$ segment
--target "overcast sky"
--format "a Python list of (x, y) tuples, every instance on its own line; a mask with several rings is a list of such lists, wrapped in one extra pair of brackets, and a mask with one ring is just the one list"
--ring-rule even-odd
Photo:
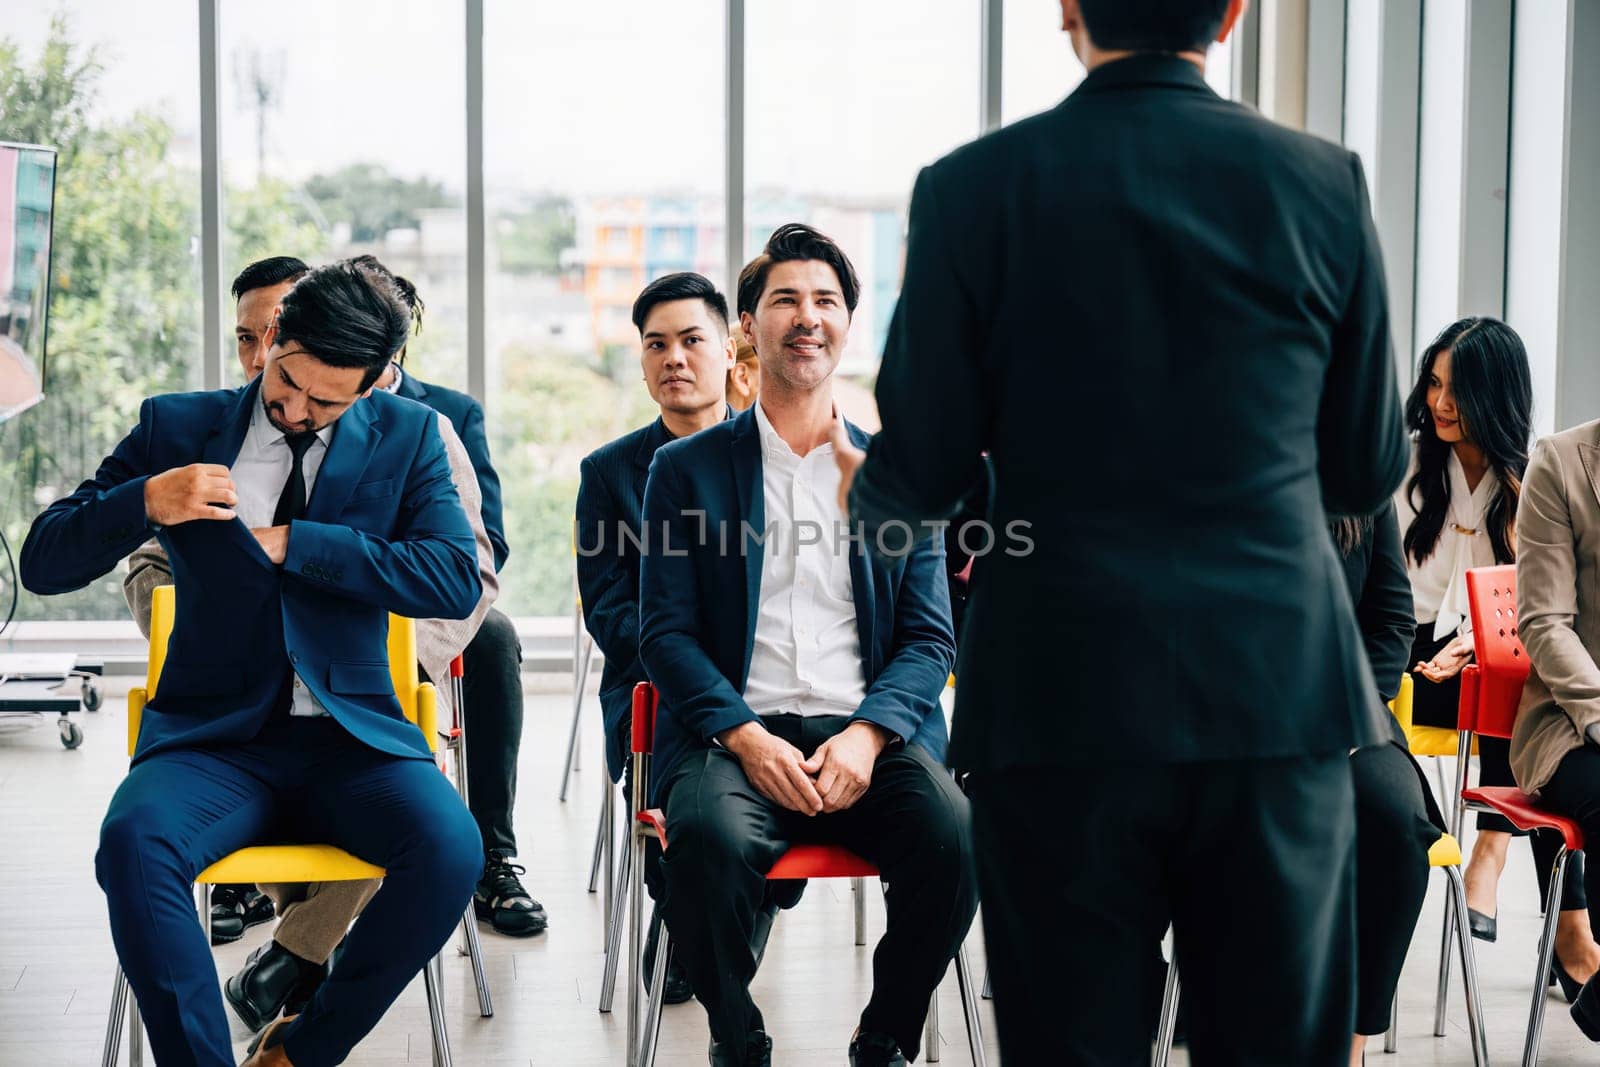
[[(724, 36), (722, 0), (486, 0), (485, 153), (492, 188), (575, 192), (683, 188), (719, 193), (723, 184)], [(884, 198), (905, 196), (918, 167), (977, 134), (979, 0), (809, 0), (802, 4), (749, 0), (747, 7), (747, 185)], [(464, 21), (461, 3), (442, 0), (280, 0), (272, 5), (221, 0), (223, 151), (230, 180), (250, 181), (256, 172), (256, 114), (249, 102), (249, 70), (258, 55), (280, 89), (267, 121), (267, 168), (277, 176), (299, 178), (355, 161), (375, 161), (404, 176), (433, 176), (458, 191), (464, 183)], [(192, 140), (198, 119), (197, 15), (194, 0), (4, 0), (0, 32), (35, 50), (53, 10), (68, 11), (78, 39), (101, 43), (108, 59), (100, 111), (108, 115), (156, 105)], [(1056, 23), (1059, 7), (1053, 0), (1013, 0), (1006, 8), (1004, 109), (1008, 120), (1053, 105), (1080, 79), (1081, 71)]]

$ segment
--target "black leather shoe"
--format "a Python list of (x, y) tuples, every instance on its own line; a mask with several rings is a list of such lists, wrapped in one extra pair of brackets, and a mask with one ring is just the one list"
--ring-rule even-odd
[(907, 1062), (895, 1040), (888, 1035), (878, 1032), (863, 1032), (857, 1034), (849, 1044), (848, 1055), (849, 1067), (906, 1067)]
[[(693, 998), (694, 994), (686, 972), (679, 961), (674, 950), (677, 946), (671, 946), (664, 980), (663, 1003), (669, 1005), (682, 1004)], [(662, 926), (658, 905), (653, 913), (642, 957), (642, 981), (648, 993), (653, 974), (659, 933)]]
[(1586, 982), (1568, 1011), (1580, 1029), (1591, 1041), (1600, 1042), (1600, 975)]
[(1575, 1003), (1583, 988), (1583, 984), (1571, 977), (1562, 964), (1558, 956), (1552, 956), (1552, 976), (1559, 983), (1566, 1001), (1570, 1004)]
[(1474, 909), (1468, 908), (1468, 918), (1471, 935), (1477, 939), (1492, 943), (1497, 940), (1497, 917), (1486, 915)]
[(295, 1008), (287, 1011), (287, 1015), (295, 1015), (325, 977), (326, 969), (304, 961), (272, 941), (251, 953), (242, 969), (226, 981), (224, 988), (225, 997), (235, 1013), (249, 1030), (257, 1032), (278, 1016), (292, 1002), (298, 1002)]
[(756, 1030), (747, 1035), (742, 1047), (733, 1042), (712, 1042), (709, 1051), (709, 1061), (712, 1067), (771, 1067), (772, 1040), (764, 1030)]
[(271, 899), (251, 885), (220, 885), (214, 887), (211, 898), (210, 921), (210, 938), (213, 945), (229, 943), (239, 940), (248, 928), (271, 920), (274, 915), (274, 907)]

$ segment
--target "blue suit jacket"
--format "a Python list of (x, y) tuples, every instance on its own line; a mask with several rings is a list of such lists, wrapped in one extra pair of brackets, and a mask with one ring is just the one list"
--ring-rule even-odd
[(52, 504), (35, 519), (21, 552), (22, 583), (39, 595), (72, 591), (102, 576), (154, 533), (168, 553), (177, 590), (177, 614), (158, 691), (145, 713), (134, 762), (166, 748), (249, 742), (271, 713), (290, 662), (315, 697), (353, 736), (373, 748), (405, 758), (429, 755), (421, 731), (405, 720), (395, 699), (387, 661), (387, 612), (415, 618), (465, 618), (482, 594), (473, 537), (453, 484), (433, 411), (382, 391), (349, 408), (337, 422), (303, 519), (291, 523), (285, 563), (272, 565), (243, 521), (197, 520), (155, 530), (147, 523), (143, 496), (147, 477), (191, 463), (233, 464), (259, 398), (259, 380), (235, 390), (161, 396), (143, 402), (138, 425), (75, 493)]
[[(761, 440), (753, 408), (724, 423), (662, 446), (654, 456), (645, 493), (643, 515), (649, 542), (641, 565), (640, 654), (646, 673), (659, 690), (654, 785), (658, 794), (681, 758), (710, 746), (719, 732), (757, 718), (742, 699), (753, 651), (763, 557), (762, 545), (742, 535), (741, 522), (758, 532), (765, 528)], [(854, 602), (867, 693), (853, 718), (875, 723), (907, 743), (920, 744), (938, 760), (944, 757), (947, 735), (939, 699), (955, 658), (942, 540), (937, 536), (924, 539), (907, 555), (885, 556), (852, 546), (849, 554)], [(848, 424), (851, 440), (864, 449), (870, 435)]]
[(421, 381), (405, 370), (398, 389), (399, 394), (428, 406), (449, 418), (467, 451), (479, 484), (482, 519), (491, 544), (496, 572), (501, 570), (510, 553), (504, 530), (501, 489), (499, 479), (491, 460), (486, 436), (484, 412), (480, 404), (466, 393)]

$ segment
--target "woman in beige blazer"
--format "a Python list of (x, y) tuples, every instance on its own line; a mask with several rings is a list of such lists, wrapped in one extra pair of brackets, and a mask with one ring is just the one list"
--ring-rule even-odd
[[(1533, 669), (1524, 689), (1510, 752), (1512, 769), (1522, 790), (1537, 794), (1550, 809), (1579, 820), (1588, 839), (1600, 840), (1600, 582), (1600, 420), (1544, 438), (1536, 445), (1527, 469), (1517, 516), (1519, 554), (1517, 562), (1519, 630)], [(1570, 1011), (1590, 1039), (1600, 1041), (1600, 978), (1590, 978)], [(1600, 865), (1590, 864), (1586, 873), (1591, 924), (1599, 923)]]

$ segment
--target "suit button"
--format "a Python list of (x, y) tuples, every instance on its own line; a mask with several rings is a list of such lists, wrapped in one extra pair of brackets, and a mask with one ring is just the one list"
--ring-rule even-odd
[(301, 569), (302, 573), (309, 576), (313, 574), (315, 570), (314, 566), (309, 563), (303, 564)]
[(289, 658), (292, 664), (298, 662), (297, 652), (289, 652)]

